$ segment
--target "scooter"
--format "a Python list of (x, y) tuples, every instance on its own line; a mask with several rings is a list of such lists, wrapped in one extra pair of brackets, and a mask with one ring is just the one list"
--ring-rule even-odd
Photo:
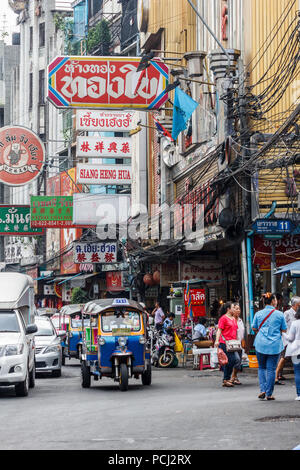
[(174, 337), (167, 333), (158, 334), (160, 333), (154, 331), (155, 341), (153, 345), (152, 364), (157, 367), (168, 368), (172, 365), (176, 356), (175, 355), (174, 347), (175, 345)]

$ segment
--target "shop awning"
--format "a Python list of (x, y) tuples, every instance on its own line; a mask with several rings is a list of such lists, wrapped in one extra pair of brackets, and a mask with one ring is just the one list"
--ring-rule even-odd
[(300, 276), (300, 261), (296, 261), (298, 262), (291, 263), (282, 267), (278, 268), (275, 274), (281, 274), (290, 273), (292, 277), (293, 276), (296, 277)]
[(88, 278), (92, 277), (98, 274), (98, 273), (85, 274), (79, 273), (75, 275), (67, 278), (58, 283), (58, 285), (60, 285), (72, 280), (75, 278), (80, 280), (84, 280)]

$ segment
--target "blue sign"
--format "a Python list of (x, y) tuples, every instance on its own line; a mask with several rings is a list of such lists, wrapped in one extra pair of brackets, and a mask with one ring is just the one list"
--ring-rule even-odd
[(115, 299), (112, 305), (129, 305), (128, 299), (124, 298), (119, 298)]
[(259, 219), (255, 221), (252, 227), (254, 231), (258, 234), (265, 235), (270, 235), (272, 234), (277, 235), (281, 235), (288, 234), (293, 231), (295, 227), (292, 221), (288, 219)]

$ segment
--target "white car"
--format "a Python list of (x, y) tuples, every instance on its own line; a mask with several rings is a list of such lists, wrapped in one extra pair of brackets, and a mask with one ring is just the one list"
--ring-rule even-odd
[(26, 326), (22, 314), (17, 310), (0, 310), (0, 386), (15, 386), (15, 391), (17, 396), (28, 396), (28, 388), (33, 388), (35, 384), (34, 344), (34, 339), (33, 335), (37, 330), (36, 325), (30, 325)]
[(67, 334), (63, 331), (57, 333), (51, 319), (45, 316), (35, 316), (35, 322), (37, 326), (37, 331), (35, 335), (35, 360), (36, 372), (51, 372), (53, 377), (61, 377), (62, 359), (62, 355), (61, 338)]

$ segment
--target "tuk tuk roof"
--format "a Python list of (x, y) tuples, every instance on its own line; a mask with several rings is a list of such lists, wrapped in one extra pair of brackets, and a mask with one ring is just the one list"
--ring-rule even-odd
[(108, 310), (113, 307), (120, 307), (118, 308), (130, 307), (135, 309), (141, 312), (144, 312), (144, 309), (141, 304), (135, 301), (126, 299), (97, 299), (99, 300), (94, 300), (87, 303), (84, 307), (83, 312), (86, 314), (95, 315)]
[(60, 314), (65, 315), (75, 315), (79, 313), (81, 313), (82, 309), (84, 306), (84, 304), (69, 304), (71, 305), (66, 305), (61, 308), (60, 313)]

